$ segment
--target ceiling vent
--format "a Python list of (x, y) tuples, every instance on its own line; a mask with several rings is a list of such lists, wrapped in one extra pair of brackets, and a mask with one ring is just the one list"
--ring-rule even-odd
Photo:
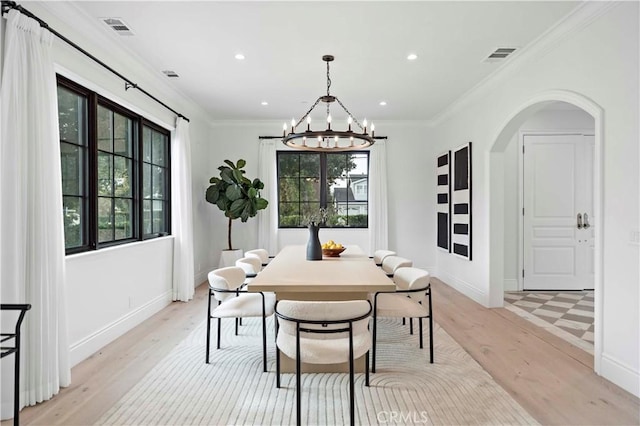
[(170, 70), (163, 70), (165, 71), (161, 71), (168, 77), (176, 78), (180, 76), (174, 71)]
[(100, 18), (102, 22), (103, 22), (118, 34), (122, 36), (131, 36), (135, 34), (132, 31), (124, 21), (120, 18)]
[(515, 51), (516, 51), (516, 48), (497, 48), (483, 61), (486, 62), (497, 62), (505, 60), (508, 57)]

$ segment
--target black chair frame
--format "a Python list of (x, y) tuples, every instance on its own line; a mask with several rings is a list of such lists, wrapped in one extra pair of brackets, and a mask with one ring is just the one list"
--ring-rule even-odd
[[(277, 318), (297, 323), (296, 324), (296, 358), (295, 362), (296, 366), (296, 425), (301, 426), (301, 368), (300, 345), (300, 334), (304, 332), (322, 334), (342, 333), (349, 332), (349, 360), (350, 412), (350, 425), (355, 425), (354, 370), (353, 329), (353, 323), (364, 319), (370, 316), (372, 311), (371, 304), (369, 301), (369, 310), (366, 314), (356, 317), (347, 319), (327, 321), (328, 320), (306, 320), (285, 316), (277, 311), (277, 302), (276, 305), (275, 314)], [(276, 387), (280, 388), (281, 383), (280, 376), (280, 350), (276, 344)], [(345, 324), (345, 327), (325, 330), (303, 327), (304, 324), (312, 324), (325, 326), (332, 325)], [(369, 351), (365, 355), (365, 385), (369, 387)]]
[[(234, 293), (236, 297), (240, 295), (240, 293), (248, 293), (248, 291), (241, 289), (247, 284), (244, 284), (236, 289), (222, 289), (209, 287), (207, 321), (206, 355), (206, 363), (209, 364), (210, 344), (210, 330), (211, 326), (210, 322), (212, 318), (211, 300), (214, 295), (214, 292), (227, 293)], [(263, 351), (263, 372), (267, 372), (267, 354), (266, 331), (266, 307), (265, 296), (263, 292), (258, 292), (262, 298), (262, 317)], [(221, 322), (222, 318), (217, 318), (217, 344), (216, 348), (220, 350), (221, 334)], [(235, 329), (235, 334), (238, 335), (238, 318), (236, 318)], [(218, 300), (218, 307), (223, 303)]]
[[(5, 357), (11, 354), (15, 354), (14, 359), (14, 410), (13, 425), (19, 426), (19, 414), (20, 408), (19, 403), (20, 381), (20, 369), (21, 325), (25, 317), (27, 311), (31, 309), (31, 304), (0, 304), (0, 310), (5, 311), (20, 311), (15, 326), (15, 331), (12, 333), (0, 333), (0, 359)], [(6, 343), (13, 338), (13, 346)]]
[[(433, 319), (432, 302), (431, 289), (430, 284), (425, 287), (417, 289), (386, 291), (375, 292), (374, 296), (373, 313), (373, 325), (372, 332), (373, 336), (372, 349), (372, 373), (376, 373), (376, 351), (377, 329), (377, 311), (378, 295), (383, 294), (406, 293), (415, 293), (424, 292), (428, 297), (429, 315), (418, 317), (414, 317), (410, 318), (410, 333), (413, 334), (413, 325), (412, 318), (419, 318), (419, 339), (420, 349), (423, 349), (423, 331), (422, 322), (423, 318), (429, 318), (429, 324), (430, 356), (430, 363), (433, 364), (434, 360), (433, 335)], [(403, 325), (405, 319), (403, 317)]]

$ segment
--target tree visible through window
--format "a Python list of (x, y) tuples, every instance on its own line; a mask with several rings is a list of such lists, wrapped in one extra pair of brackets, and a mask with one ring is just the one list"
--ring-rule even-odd
[(369, 156), (368, 152), (331, 153), (317, 152), (313, 153), (281, 151), (277, 153), (278, 187), (278, 207), (279, 227), (304, 227), (304, 216), (317, 211), (321, 206), (330, 210), (330, 217), (326, 226), (360, 228), (368, 226), (368, 168)]

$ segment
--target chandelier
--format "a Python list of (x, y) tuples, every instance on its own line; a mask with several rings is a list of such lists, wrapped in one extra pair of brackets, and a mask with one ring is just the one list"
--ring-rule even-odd
[[(374, 144), (375, 132), (375, 126), (371, 125), (371, 134), (367, 134), (367, 119), (360, 124), (337, 97), (330, 94), (331, 81), (330, 76), (330, 64), (335, 58), (331, 55), (323, 55), (322, 60), (326, 62), (327, 72), (327, 95), (320, 96), (313, 105), (297, 122), (293, 118), (289, 127), (286, 122), (283, 126), (283, 133), (282, 142), (288, 147), (299, 150), (320, 151), (342, 151), (357, 150), (369, 147)], [(335, 101), (347, 113), (347, 130), (335, 130), (331, 128), (332, 122), (330, 107)], [(327, 128), (323, 130), (312, 130), (310, 114), (320, 102), (326, 103), (326, 122)], [(300, 131), (296, 130), (306, 119), (306, 131)], [(354, 123), (362, 132), (351, 130)]]

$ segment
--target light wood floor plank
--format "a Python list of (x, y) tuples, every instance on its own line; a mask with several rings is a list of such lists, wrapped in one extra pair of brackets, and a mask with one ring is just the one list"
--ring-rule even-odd
[[(486, 309), (434, 278), (434, 319), (533, 416), (542, 424), (640, 424), (640, 407), (638, 399), (592, 372), (593, 359), (590, 355), (505, 309)], [(24, 425), (91, 425), (132, 387), (205, 318), (207, 286), (202, 285), (197, 288), (194, 301), (187, 303), (174, 303), (72, 369), (72, 385), (64, 389), (50, 401), (23, 409), (20, 422)], [(9, 425), (11, 421), (4, 421), (1, 426)]]

